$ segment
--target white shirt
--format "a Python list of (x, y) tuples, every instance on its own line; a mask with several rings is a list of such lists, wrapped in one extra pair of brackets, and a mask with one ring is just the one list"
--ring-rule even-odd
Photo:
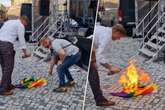
[(5, 41), (9, 42), (13, 44), (15, 43), (17, 37), (18, 37), (20, 45), (21, 50), (22, 49), (25, 49), (26, 48), (26, 44), (24, 36), (25, 34), (25, 28), (24, 26), (19, 19), (15, 20), (10, 20), (6, 21), (0, 30), (0, 39), (1, 41)]
[(52, 43), (52, 47), (54, 51), (58, 53), (60, 49), (64, 49), (65, 53), (65, 56), (69, 56), (77, 54), (79, 52), (79, 48), (75, 46), (68, 41), (63, 39), (54, 39)]
[(108, 63), (107, 56), (109, 51), (107, 50), (109, 50), (112, 38), (112, 28), (108, 27), (100, 26), (101, 25), (96, 25), (95, 29), (94, 40), (94, 47), (96, 50), (96, 58), (97, 64), (102, 63)]

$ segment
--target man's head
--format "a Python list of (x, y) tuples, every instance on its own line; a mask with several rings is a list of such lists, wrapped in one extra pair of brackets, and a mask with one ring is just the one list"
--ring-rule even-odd
[(112, 29), (112, 40), (120, 40), (120, 38), (124, 37), (126, 35), (126, 31), (122, 25), (121, 24), (117, 24), (113, 26)]
[(22, 24), (26, 27), (28, 25), (29, 21), (28, 17), (26, 16), (21, 16), (20, 19)]
[(50, 48), (50, 44), (51, 45), (50, 41), (48, 37), (46, 37), (42, 38), (39, 42), (39, 46), (40, 45), (46, 48)]

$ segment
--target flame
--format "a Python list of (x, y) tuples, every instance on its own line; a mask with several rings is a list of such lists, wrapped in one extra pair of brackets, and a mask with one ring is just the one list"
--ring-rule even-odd
[(131, 60), (129, 62), (129, 65), (127, 66), (122, 74), (119, 79), (119, 82), (123, 88), (123, 92), (128, 93), (134, 93), (134, 95), (136, 95), (137, 97), (137, 95), (149, 93), (155, 90), (156, 90), (157, 86), (154, 84), (148, 84), (151, 83), (151, 79), (148, 73), (144, 71), (146, 70), (139, 68), (135, 65), (135, 61)]

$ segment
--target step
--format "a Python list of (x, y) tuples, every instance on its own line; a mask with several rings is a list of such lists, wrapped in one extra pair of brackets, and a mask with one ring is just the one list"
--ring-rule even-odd
[(156, 36), (154, 34), (153, 39), (161, 40), (159, 41), (165, 42), (165, 38), (164, 37)]
[(164, 33), (165, 33), (165, 30), (161, 28), (159, 28), (158, 31)]
[(148, 42), (145, 44), (155, 49), (160, 49), (162, 47), (159, 45), (154, 43), (149, 41), (150, 42)]
[(155, 53), (151, 51), (146, 48), (143, 48), (139, 49), (140, 52), (148, 56), (149, 57), (153, 57), (153, 56)]

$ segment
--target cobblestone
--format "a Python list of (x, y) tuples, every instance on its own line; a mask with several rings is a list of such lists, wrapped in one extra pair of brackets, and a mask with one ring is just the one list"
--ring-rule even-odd
[(110, 49), (109, 56), (109, 62), (121, 68), (125, 68), (128, 64), (128, 61), (132, 56), (136, 56), (132, 58), (134, 58), (139, 66), (142, 67), (149, 73), (153, 80), (159, 87), (158, 91), (155, 93), (149, 94), (144, 96), (140, 96), (127, 99), (125, 99), (118, 97), (111, 96), (109, 93), (112, 92), (116, 92), (120, 90), (120, 89), (116, 83), (120, 75), (121, 74), (118, 74), (110, 76), (107, 75), (107, 71), (100, 66), (99, 67), (99, 73), (101, 83), (101, 87), (103, 91), (105, 97), (108, 99), (116, 102), (116, 106), (106, 107), (96, 107), (94, 99), (89, 84), (87, 92), (85, 110), (165, 110), (165, 69), (165, 65), (162, 61), (156, 62), (147, 63), (145, 58), (140, 55), (137, 54), (139, 46), (140, 46), (140, 39), (124, 38), (119, 41), (116, 41), (112, 42), (111, 51)]
[[(74, 106), (72, 110), (74, 110), (81, 109), (83, 104), (83, 99), (85, 86), (86, 80), (87, 72), (80, 68), (76, 66), (72, 67), (70, 70), (76, 82), (76, 87), (71, 89), (69, 92), (65, 93), (56, 93), (52, 92), (53, 88), (58, 86), (58, 78), (56, 70), (54, 68), (54, 72), (53, 76), (48, 76), (48, 66), (46, 63), (42, 62), (37, 62), (33, 59), (35, 58), (22, 59), (20, 51), (18, 50), (16, 55), (15, 58), (15, 66), (14, 71), (12, 77), (13, 81), (12, 79), (13, 84), (17, 84), (20, 79), (30, 76), (33, 76), (38, 78), (42, 77), (48, 79), (48, 85), (42, 87), (29, 90), (27, 89), (23, 90), (17, 89), (14, 90), (14, 94), (11, 96), (6, 97), (0, 96), (0, 110), (7, 110), (5, 109), (12, 110), (69, 110), (70, 106), (72, 106), (72, 103), (74, 103)], [(29, 44), (30, 51), (34, 50), (34, 46), (31, 44)], [(49, 90), (47, 94), (45, 94), (41, 93), (45, 90)], [(0, 78), (2, 74), (1, 71), (1, 67), (0, 69)]]

